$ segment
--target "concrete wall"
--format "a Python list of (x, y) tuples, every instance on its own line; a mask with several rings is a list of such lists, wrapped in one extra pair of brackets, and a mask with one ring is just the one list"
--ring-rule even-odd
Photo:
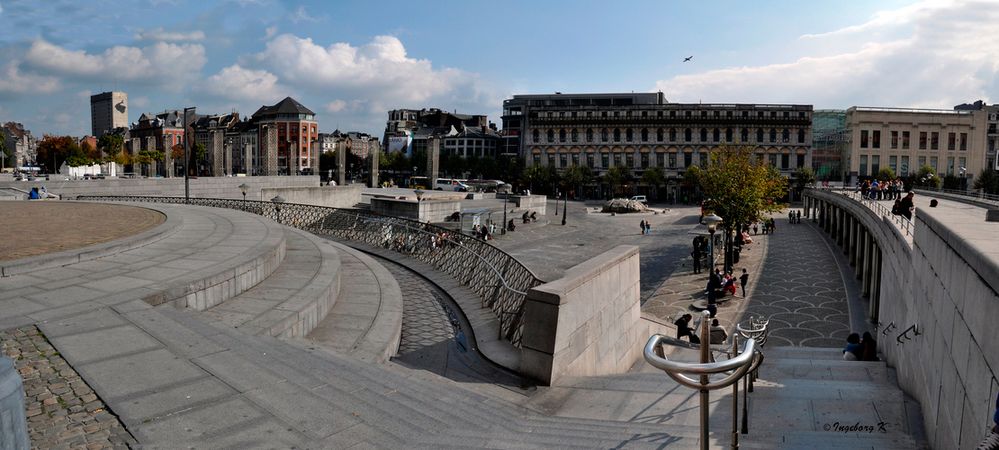
[(260, 198), (267, 200), (279, 195), (289, 203), (295, 203), (340, 208), (352, 208), (361, 201), (361, 193), (364, 185), (357, 184), (355, 185), (312, 187), (269, 187), (261, 189)]
[(388, 198), (371, 198), (371, 210), (376, 213), (433, 223), (444, 222), (445, 218), (457, 211), (461, 211), (461, 201), (443, 200), (426, 200), (419, 202), (411, 200), (403, 200)]
[[(900, 387), (920, 402), (928, 441), (933, 448), (974, 449), (991, 420), (999, 387), (999, 325), (999, 237), (999, 223), (985, 223), (986, 209), (941, 199), (939, 208), (923, 208), (929, 201), (925, 196), (917, 196), (917, 209), (911, 246), (891, 222), (878, 217), (863, 205), (833, 193), (813, 192), (812, 196), (839, 208), (864, 227), (880, 249), (878, 266), (880, 305), (878, 313), (882, 332), (891, 322), (895, 326), (886, 334), (878, 332), (879, 350), (890, 365), (896, 369)], [(912, 325), (916, 325), (919, 335), (910, 332), (901, 344), (895, 338)]]
[(563, 278), (536, 287), (530, 290), (525, 301), (525, 318), (521, 354), (521, 372), (547, 384), (557, 385), (562, 377), (591, 376), (624, 373), (642, 357), (643, 346), (651, 334), (662, 331), (658, 325), (641, 318), (639, 291), (639, 255), (638, 246), (619, 246), (567, 270)]
[[(35, 180), (31, 182), (21, 181), (0, 182), (0, 189), (7, 187), (15, 187), (27, 190), (34, 186), (45, 186), (49, 192), (71, 198), (82, 195), (128, 195), (151, 196), (184, 196), (184, 179), (176, 178), (80, 180), (56, 181)], [(246, 198), (250, 200), (262, 200), (260, 193), (263, 187), (306, 187), (319, 186), (319, 176), (262, 176), (260, 177), (203, 177), (190, 180), (191, 196), (203, 198), (225, 198), (242, 199), (242, 194), (238, 186), (242, 184), (249, 186)]]
[(540, 215), (546, 215), (547, 197), (542, 195), (532, 195), (528, 196), (511, 196), (511, 200), (517, 209), (524, 210), (535, 211)]

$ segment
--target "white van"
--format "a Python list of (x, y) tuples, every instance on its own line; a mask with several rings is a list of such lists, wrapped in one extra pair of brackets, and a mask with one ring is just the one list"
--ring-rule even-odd
[(437, 178), (434, 190), (454, 191), (459, 192), (464, 192), (469, 190), (469, 186), (463, 183), (462, 180), (457, 179), (441, 178)]
[(648, 204), (647, 199), (645, 195), (638, 195), (631, 197), (630, 201), (631, 200), (634, 201), (637, 201), (647, 205)]

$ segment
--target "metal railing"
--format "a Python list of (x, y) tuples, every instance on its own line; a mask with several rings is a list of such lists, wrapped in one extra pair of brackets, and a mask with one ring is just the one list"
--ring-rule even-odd
[(973, 199), (997, 203), (999, 203), (999, 195), (986, 193), (981, 190), (970, 191), (950, 189), (941, 189), (918, 188), (914, 190), (918, 193), (929, 195), (936, 193), (941, 193), (971, 198)]
[(543, 282), (531, 271), (516, 259), (498, 248), (478, 239), (441, 227), (408, 219), (381, 215), (364, 210), (335, 208), (310, 205), (234, 199), (192, 198), (187, 201), (181, 197), (121, 196), (79, 196), (78, 200), (145, 202), (185, 204), (233, 209), (260, 215), (317, 235), (365, 243), (403, 254), (428, 264), (452, 277), (461, 284), (469, 288), (481, 298), (482, 306), (490, 308), (499, 318), (499, 336), (520, 347), (524, 321), (524, 301), (527, 291)]
[[(747, 372), (758, 366), (762, 361), (762, 354), (758, 351), (755, 339), (747, 339), (740, 353), (738, 346), (738, 336), (732, 338), (732, 357), (724, 361), (714, 362), (712, 360), (708, 326), (703, 326), (701, 330), (700, 345), (700, 363), (688, 363), (673, 361), (666, 357), (662, 346), (665, 342), (671, 344), (675, 340), (659, 334), (652, 335), (645, 346), (643, 354), (646, 361), (652, 366), (664, 371), (671, 378), (682, 385), (699, 391), (700, 403), (700, 447), (705, 450), (709, 448), (708, 438), (709, 434), (709, 391), (732, 386), (733, 390), (731, 445), (733, 449), (738, 449), (738, 404), (739, 400), (738, 389), (738, 381), (746, 376)], [(704, 310), (701, 324), (705, 324), (710, 314)], [(721, 379), (711, 380), (710, 375), (724, 374)], [(746, 410), (744, 405), (744, 418)]]
[(891, 208), (887, 206), (881, 201), (864, 196), (860, 192), (843, 190), (841, 194), (863, 204), (880, 216), (896, 224), (905, 236), (910, 236), (912, 233), (913, 224), (911, 220), (902, 215), (892, 213)]

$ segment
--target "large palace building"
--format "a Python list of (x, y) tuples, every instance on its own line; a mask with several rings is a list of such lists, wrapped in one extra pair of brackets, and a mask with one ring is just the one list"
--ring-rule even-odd
[(809, 105), (763, 104), (691, 104), (669, 103), (661, 93), (517, 95), (504, 101), (503, 131), (528, 166), (542, 164), (562, 169), (575, 165), (586, 165), (599, 174), (614, 166), (626, 166), (637, 176), (650, 167), (662, 167), (669, 179), (678, 179), (692, 165), (706, 165), (710, 151), (724, 145), (747, 145), (753, 147), (758, 155), (788, 175), (799, 168), (811, 166), (811, 132), (813, 107)]

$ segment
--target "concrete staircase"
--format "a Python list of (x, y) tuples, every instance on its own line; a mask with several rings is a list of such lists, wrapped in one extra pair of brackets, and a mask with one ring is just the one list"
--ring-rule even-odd
[[(926, 448), (918, 404), (897, 387), (895, 372), (883, 362), (861, 362), (843, 361), (838, 349), (778, 347), (765, 349), (766, 358), (753, 392), (749, 394), (749, 435), (739, 435), (741, 447), (752, 449), (791, 448), (909, 449)], [(617, 376), (573, 379), (566, 386), (550, 388), (525, 402), (526, 406), (551, 415), (616, 421), (661, 423), (665, 426), (696, 427), (699, 422), (699, 400), (695, 391), (679, 386), (665, 374), (640, 364), (635, 373)], [(732, 392), (730, 388), (711, 392), (710, 423), (713, 433), (723, 446), (730, 443)], [(693, 360), (697, 357), (690, 352), (673, 356), (683, 360)]]

